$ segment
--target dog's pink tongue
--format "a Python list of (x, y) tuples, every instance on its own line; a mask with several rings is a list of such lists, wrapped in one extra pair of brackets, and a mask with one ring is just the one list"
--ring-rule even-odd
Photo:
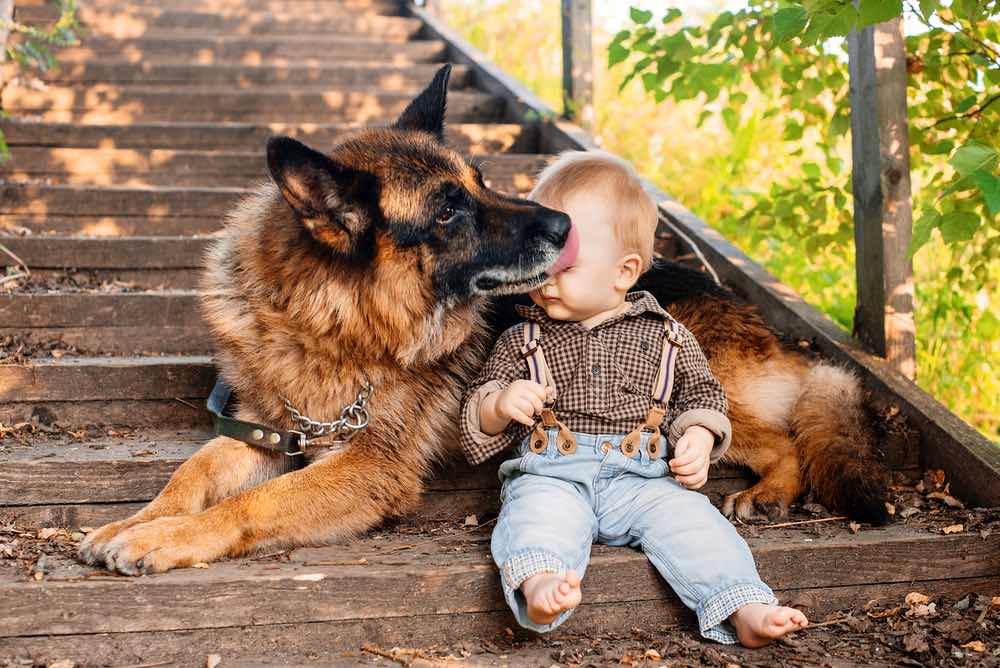
[(571, 225), (570, 230), (567, 236), (563, 249), (553, 265), (546, 270), (546, 273), (553, 276), (561, 272), (571, 266), (576, 260), (579, 248), (579, 240), (576, 227)]

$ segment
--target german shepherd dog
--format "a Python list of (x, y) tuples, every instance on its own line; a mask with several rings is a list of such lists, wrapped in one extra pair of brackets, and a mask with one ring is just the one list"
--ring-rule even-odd
[[(266, 149), (270, 178), (231, 211), (225, 233), (209, 253), (202, 285), (204, 314), (216, 339), (221, 374), (241, 398), (237, 418), (293, 430), (283, 397), (305, 415), (324, 421), (336, 417), (371, 383), (370, 424), (342, 449), (314, 448), (306, 467), (292, 471), (288, 457), (221, 436), (213, 439), (178, 468), (159, 496), (133, 516), (92, 531), (80, 547), (81, 560), (129, 575), (157, 572), (268, 548), (320, 544), (362, 532), (414, 508), (437, 461), (458, 457), (458, 407), (465, 384), (476, 374), (501, 323), (512, 316), (512, 298), (539, 286), (559, 255), (571, 227), (566, 214), (487, 189), (480, 172), (442, 142), (449, 66), (445, 66), (391, 127), (364, 129), (343, 138), (325, 155), (287, 137), (271, 138)], [(884, 522), (885, 473), (872, 455), (871, 436), (864, 424), (859, 383), (848, 373), (784, 349), (756, 312), (695, 271), (667, 262), (647, 274), (639, 288), (648, 289), (696, 335), (730, 398), (734, 440), (725, 460), (748, 466), (762, 478), (753, 488), (727, 498), (725, 511), (738, 517), (781, 516), (807, 486), (821, 502), (871, 521)]]

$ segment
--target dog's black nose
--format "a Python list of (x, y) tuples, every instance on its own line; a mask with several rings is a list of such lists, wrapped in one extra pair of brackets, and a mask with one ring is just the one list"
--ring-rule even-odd
[(547, 240), (556, 246), (562, 246), (568, 236), (571, 226), (570, 219), (568, 215), (562, 212), (544, 208), (542, 208), (537, 215), (535, 227), (537, 235), (543, 239)]

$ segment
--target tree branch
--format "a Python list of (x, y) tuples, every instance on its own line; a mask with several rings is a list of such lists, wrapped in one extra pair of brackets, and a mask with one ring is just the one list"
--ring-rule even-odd
[(981, 114), (984, 110), (995, 102), (1000, 98), (1000, 94), (996, 94), (989, 99), (987, 101), (977, 108), (965, 113), (952, 115), (938, 120), (932, 124), (922, 129), (924, 130), (929, 130), (937, 126), (949, 121), (972, 117)]

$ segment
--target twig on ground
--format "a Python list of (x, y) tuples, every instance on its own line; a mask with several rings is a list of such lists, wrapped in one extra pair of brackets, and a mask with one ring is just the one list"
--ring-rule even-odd
[(762, 525), (756, 525), (756, 528), (761, 529), (781, 528), (791, 526), (811, 524), (843, 520), (848, 519), (848, 516), (833, 516), (835, 517), (813, 519), (788, 522), (776, 524)]
[(493, 519), (482, 523), (468, 529), (452, 533), (445, 534), (434, 538), (407, 545), (399, 546), (385, 550), (384, 553), (389, 553), (411, 549), (417, 547), (450, 537), (469, 533), (496, 522), (498, 518)]
[(15, 254), (11, 251), (4, 245), (0, 242), (0, 250), (17, 262), (20, 267), (24, 270), (26, 276), (30, 276), (31, 272), (27, 265)]
[(0, 278), (0, 285), (16, 280), (20, 278), (24, 278), (30, 275), (26, 273), (16, 273), (5, 277)]
[(804, 630), (806, 630), (846, 623), (854, 618), (848, 615), (848, 616), (836, 619), (826, 621), (814, 624), (810, 623)]

